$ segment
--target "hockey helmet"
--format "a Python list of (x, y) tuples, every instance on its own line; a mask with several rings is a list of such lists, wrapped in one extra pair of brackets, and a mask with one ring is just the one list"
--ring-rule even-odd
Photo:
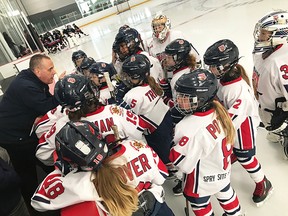
[(150, 75), (150, 69), (151, 65), (149, 60), (145, 55), (141, 54), (136, 54), (127, 58), (123, 63), (122, 68), (123, 74), (125, 74), (128, 78), (129, 84), (133, 86), (138, 85), (132, 83), (131, 80), (139, 80), (138, 84), (145, 79)]
[(176, 82), (175, 86), (176, 94), (176, 107), (183, 115), (187, 115), (192, 113), (196, 111), (201, 112), (205, 112), (211, 108), (211, 104), (217, 92), (217, 87), (218, 83), (215, 75), (208, 70), (204, 69), (196, 69), (196, 70), (183, 74)]
[(71, 111), (75, 111), (79, 109), (85, 105), (90, 103), (99, 99), (99, 91), (95, 84), (91, 82), (88, 78), (82, 75), (78, 74), (70, 74), (68, 75), (67, 75), (62, 79), (57, 82), (55, 86), (54, 93), (56, 99), (63, 108), (67, 108)]
[[(169, 31), (170, 31), (171, 27), (171, 22), (169, 18), (165, 15), (161, 15), (156, 15), (153, 19), (151, 24), (153, 32), (153, 37), (157, 38), (161, 42), (165, 40)], [(163, 29), (159, 32), (158, 28), (159, 26), (163, 26)]]
[[(260, 19), (256, 24), (254, 30), (254, 38), (255, 42), (254, 47), (254, 52), (264, 52), (280, 44), (287, 43), (288, 31), (288, 12), (284, 10), (277, 10), (279, 11), (274, 11), (269, 13)], [(268, 36), (267, 39), (261, 39), (261, 33), (265, 32), (266, 29)]]
[(181, 39), (176, 39), (169, 43), (165, 48), (165, 55), (172, 56), (173, 59), (175, 63), (175, 65), (171, 66), (167, 66), (166, 70), (167, 69), (169, 71), (173, 71), (178, 69), (187, 64), (187, 62), (186, 60), (191, 50), (191, 45), (187, 40)]
[(214, 70), (212, 71), (216, 76), (219, 79), (227, 72), (231, 70), (238, 62), (239, 58), (239, 52), (238, 48), (232, 41), (227, 39), (223, 39), (216, 42), (207, 49), (204, 55), (204, 63), (209, 67), (211, 71), (214, 66), (218, 70), (216, 71)]
[(108, 153), (108, 146), (103, 140), (99, 132), (99, 130), (94, 123), (88, 121), (80, 120), (82, 121), (73, 122), (71, 121), (66, 123), (66, 125), (57, 133), (55, 138), (56, 146), (56, 151), (60, 159), (68, 162), (69, 163), (75, 163), (84, 170), (92, 170), (97, 171), (101, 164), (103, 160), (107, 157)]

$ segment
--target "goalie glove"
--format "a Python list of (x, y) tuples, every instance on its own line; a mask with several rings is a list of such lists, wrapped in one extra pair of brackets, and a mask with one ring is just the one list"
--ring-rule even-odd
[(266, 109), (265, 110), (272, 113), (272, 117), (271, 119), (270, 126), (267, 126), (266, 129), (271, 132), (276, 133), (278, 133), (285, 132), (284, 136), (287, 135), (288, 135), (285, 129), (287, 128), (288, 124), (288, 114), (287, 103), (288, 103), (285, 98), (277, 98), (275, 101), (275, 110), (273, 111)]

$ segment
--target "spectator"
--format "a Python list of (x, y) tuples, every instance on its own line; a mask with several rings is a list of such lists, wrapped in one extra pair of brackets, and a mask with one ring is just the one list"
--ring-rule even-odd
[(0, 211), (0, 215), (15, 216), (29, 216), (29, 214), (26, 206), (20, 191), (20, 182), (21, 182), (19, 177), (13, 168), (10, 162), (10, 158), (6, 150), (0, 147), (0, 183), (1, 181), (0, 188), (0, 200), (1, 204)]
[(11, 158), (12, 163), (22, 182), (21, 188), (24, 199), (28, 208), (30, 207), (30, 200), (38, 185), (37, 179), (35, 150), (38, 143), (38, 140), (35, 134), (31, 129), (37, 117), (41, 116), (57, 106), (58, 102), (54, 98), (49, 92), (48, 84), (52, 83), (56, 72), (52, 60), (45, 55), (37, 54), (30, 59), (29, 68), (20, 72), (10, 85), (4, 94), (0, 104), (0, 146), (7, 150)]
[(27, 29), (24, 30), (24, 35), (29, 45), (33, 52), (37, 51), (38, 50), (36, 45), (33, 40)]
[(4, 32), (2, 33), (5, 40), (8, 45), (12, 51), (15, 57), (17, 58), (21, 57), (21, 55), (18, 50), (17, 45), (18, 44), (14, 43), (10, 36), (6, 33), (8, 32)]

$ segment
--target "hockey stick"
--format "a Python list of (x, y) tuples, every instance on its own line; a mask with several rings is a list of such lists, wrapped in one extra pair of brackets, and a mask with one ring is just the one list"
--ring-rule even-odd
[(184, 209), (186, 216), (189, 216), (189, 202), (186, 198), (186, 207)]
[(105, 78), (109, 91), (112, 98), (116, 99), (114, 86), (113, 85), (110, 78), (109, 73), (110, 72), (104, 72), (103, 74)]

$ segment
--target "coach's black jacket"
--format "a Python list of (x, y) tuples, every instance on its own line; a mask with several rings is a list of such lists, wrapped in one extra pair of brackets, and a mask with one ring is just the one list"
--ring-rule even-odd
[(58, 103), (54, 97), (49, 93), (49, 89), (48, 85), (39, 80), (37, 76), (29, 69), (20, 72), (13, 81), (10, 85), (5, 93), (0, 103), (0, 143), (19, 143), (35, 138), (35, 134), (32, 135), (33, 137), (30, 136), (31, 129), (36, 117), (46, 114), (50, 110), (56, 107)]

